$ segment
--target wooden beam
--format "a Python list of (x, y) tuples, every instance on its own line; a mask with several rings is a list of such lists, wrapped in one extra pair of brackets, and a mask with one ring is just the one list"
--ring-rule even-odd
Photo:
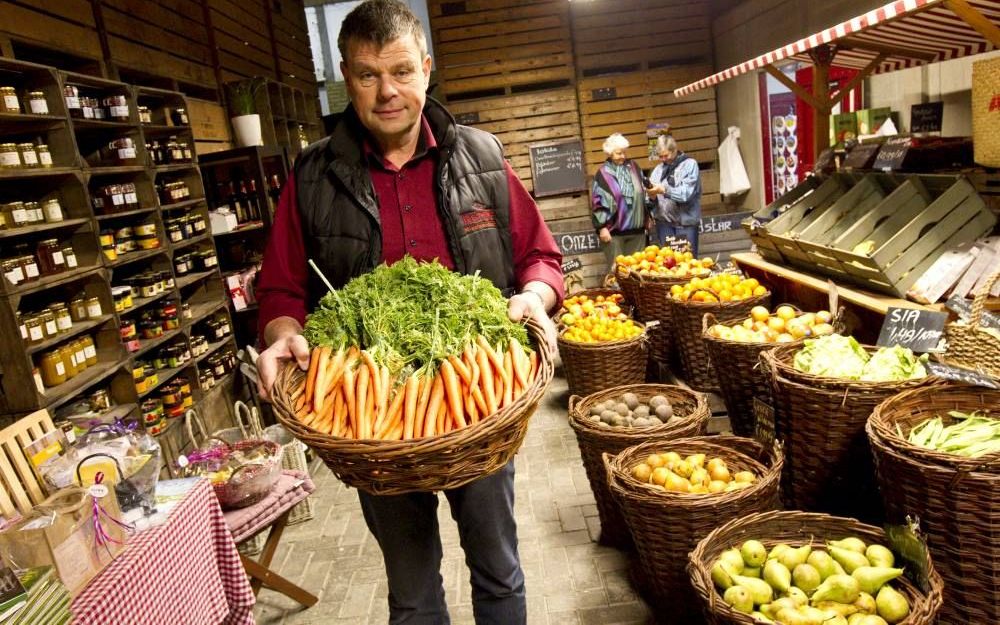
[(792, 80), (786, 75), (774, 66), (769, 64), (763, 68), (768, 73), (797, 95), (808, 103), (815, 109), (823, 108), (821, 102), (811, 93), (802, 86)]
[(842, 88), (835, 93), (830, 98), (830, 106), (831, 110), (839, 101), (847, 95), (875, 70), (884, 60), (888, 56), (888, 52), (882, 52), (860, 71)]
[(102, 0), (91, 0), (92, 11), (105, 65), (104, 70), (104, 76), (118, 81), (119, 77), (117, 67), (112, 58), (108, 35), (103, 13)]
[(945, 0), (944, 4), (963, 20), (984, 36), (985, 39), (990, 42), (996, 47), (1000, 48), (1000, 27), (990, 21), (974, 8), (965, 0)]
[(815, 47), (808, 52), (813, 62), (813, 94), (816, 100), (822, 103), (822, 106), (813, 108), (814, 122), (813, 129), (814, 157), (818, 159), (819, 154), (829, 145), (830, 115), (831, 109), (829, 95), (829, 69), (836, 54), (836, 48), (829, 45), (823, 45)]
[(272, 12), (274, 7), (270, 6), (270, 0), (262, 0), (263, 7), (266, 18), (267, 31), (269, 38), (273, 60), (275, 80), (282, 82), (283, 78), (281, 68), (280, 58), (277, 46)]
[(905, 57), (919, 59), (926, 62), (931, 62), (936, 59), (936, 55), (927, 51), (910, 48), (903, 46), (881, 44), (872, 42), (856, 40), (848, 36), (837, 40), (836, 44), (840, 49), (851, 50), (865, 50), (878, 53), (883, 53), (888, 56)]

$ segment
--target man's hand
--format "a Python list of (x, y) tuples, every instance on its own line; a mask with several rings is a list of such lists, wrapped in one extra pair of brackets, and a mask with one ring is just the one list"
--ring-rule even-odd
[(646, 190), (648, 197), (654, 197), (666, 193), (666, 188), (662, 185), (658, 184), (653, 186)]
[(527, 291), (515, 295), (510, 298), (508, 308), (508, 315), (511, 320), (516, 322), (526, 319), (533, 319), (542, 327), (548, 347), (552, 351), (556, 350), (557, 329), (548, 315), (541, 295), (533, 291)]
[(609, 229), (606, 227), (602, 227), (599, 231), (599, 238), (601, 242), (606, 244), (611, 242), (611, 235)]
[(257, 361), (258, 377), (258, 394), (262, 399), (269, 400), (271, 390), (280, 366), (284, 361), (294, 358), (301, 369), (307, 370), (309, 365), (310, 353), (307, 341), (301, 334), (294, 334), (278, 339), (260, 354)]

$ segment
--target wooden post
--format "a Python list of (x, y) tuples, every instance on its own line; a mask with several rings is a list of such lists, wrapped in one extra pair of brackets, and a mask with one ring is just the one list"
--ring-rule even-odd
[(830, 116), (831, 110), (829, 92), (829, 70), (835, 54), (835, 49), (828, 45), (821, 45), (809, 51), (814, 66), (813, 75), (813, 95), (819, 106), (814, 107), (814, 122), (813, 126), (814, 138), (814, 157), (818, 158), (823, 149), (829, 147)]

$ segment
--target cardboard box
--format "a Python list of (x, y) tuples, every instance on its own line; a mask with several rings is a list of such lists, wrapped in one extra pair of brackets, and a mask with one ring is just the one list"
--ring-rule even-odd
[(891, 114), (891, 109), (888, 107), (880, 107), (880, 108), (860, 110), (856, 112), (858, 134), (863, 135), (875, 134), (884, 122)]
[(830, 144), (835, 146), (840, 144), (849, 139), (855, 139), (859, 133), (858, 130), (858, 119), (855, 112), (849, 112), (832, 115), (830, 119)]

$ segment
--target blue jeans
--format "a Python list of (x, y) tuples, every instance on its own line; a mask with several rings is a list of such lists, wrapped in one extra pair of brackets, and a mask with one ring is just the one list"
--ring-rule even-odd
[(683, 226), (670, 224), (660, 221), (655, 221), (657, 245), (662, 246), (668, 237), (681, 238), (688, 240), (691, 244), (691, 250), (694, 256), (698, 257), (698, 242), (699, 228), (697, 225), (693, 226)]
[[(525, 625), (527, 621), (524, 578), (519, 559), (514, 514), (514, 464), (512, 460), (500, 471), (459, 488), (444, 492), (458, 526), (461, 542), (471, 574), (473, 609), (477, 625)], [(358, 491), (366, 524), (380, 545), (387, 573), (389, 590), (390, 625), (446, 625), (450, 623), (440, 571), (442, 553), (437, 514), (438, 498), (436, 493), (415, 493), (391, 496), (377, 496)]]

